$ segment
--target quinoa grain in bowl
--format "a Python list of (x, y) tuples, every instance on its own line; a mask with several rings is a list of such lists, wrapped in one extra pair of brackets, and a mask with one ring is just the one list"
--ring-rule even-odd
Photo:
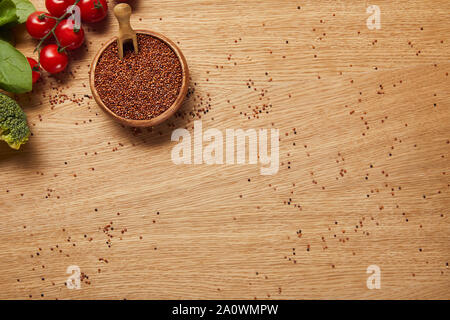
[(183, 83), (183, 67), (178, 56), (167, 43), (149, 34), (137, 33), (139, 51), (136, 55), (130, 48), (126, 48), (123, 60), (119, 60), (117, 41), (111, 42), (100, 55), (94, 73), (94, 86), (103, 104), (115, 114), (123, 118), (133, 120), (149, 120), (159, 116), (169, 109), (175, 102), (179, 96)]

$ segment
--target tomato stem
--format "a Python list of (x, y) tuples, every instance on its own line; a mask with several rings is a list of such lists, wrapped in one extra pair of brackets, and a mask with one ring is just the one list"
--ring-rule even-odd
[[(68, 16), (73, 14), (74, 13), (66, 12), (60, 17), (59, 18), (51, 16), (45, 14), (41, 14), (38, 18), (42, 20), (45, 17), (57, 20), (55, 26), (51, 29), (49, 33), (48, 33), (40, 40), (38, 44), (34, 50), (34, 52), (38, 52), (38, 64), (40, 67), (40, 54), (41, 48), (46, 39), (52, 34), (55, 38), (56, 42), (58, 46), (58, 51), (63, 51), (67, 48), (66, 47), (62, 48), (55, 34), (55, 30), (62, 20), (66, 19)], [(73, 6), (75, 6), (82, 0), (76, 0)], [(40, 17), (43, 16), (42, 18)]]
[(97, 9), (102, 9), (103, 7), (103, 6), (100, 1), (101, 0), (98, 0), (94, 2), (94, 8)]

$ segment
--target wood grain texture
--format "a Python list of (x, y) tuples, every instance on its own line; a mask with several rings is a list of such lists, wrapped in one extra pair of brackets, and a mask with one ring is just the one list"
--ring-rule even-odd
[[(178, 117), (149, 131), (136, 131), (119, 126), (90, 99), (88, 70), (97, 50), (116, 33), (117, 25), (111, 11), (106, 21), (86, 27), (87, 46), (71, 56), (70, 73), (45, 77), (32, 93), (18, 97), (29, 118), (33, 136), (19, 153), (0, 143), (0, 298), (7, 299), (178, 299), (189, 298), (226, 299), (230, 298), (257, 299), (363, 298), (378, 299), (450, 299), (450, 224), (449, 220), (450, 190), (450, 46), (449, 1), (287, 1), (134, 0), (133, 27), (158, 31), (176, 42), (186, 57), (191, 73), (191, 94)], [(261, 176), (255, 165), (174, 165), (170, 158), (173, 128), (186, 127), (192, 132), (193, 121), (201, 118), (204, 128), (280, 128), (280, 170), (275, 176)], [(81, 290), (68, 290), (65, 285), (67, 266), (77, 264), (85, 275)], [(368, 30), (366, 7), (370, 4), (380, 5), (382, 30)], [(373, 263), (381, 267), (381, 290), (368, 290), (366, 268)], [(34, 42), (22, 35), (16, 47), (31, 56)], [(44, 1), (33, 1), (42, 10)], [(253, 114), (267, 104), (265, 112)]]

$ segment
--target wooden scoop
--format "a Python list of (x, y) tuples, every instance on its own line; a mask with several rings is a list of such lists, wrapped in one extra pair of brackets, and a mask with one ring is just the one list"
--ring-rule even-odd
[(130, 23), (130, 19), (132, 11), (132, 9), (130, 5), (126, 3), (119, 3), (114, 8), (114, 13), (119, 23), (118, 47), (119, 53), (119, 57), (122, 61), (124, 54), (123, 48), (124, 42), (128, 40), (132, 40), (134, 48), (135, 53), (138, 54), (138, 45), (136, 32), (132, 28)]
[[(183, 54), (176, 44), (168, 38), (161, 34), (153, 31), (140, 29), (135, 31), (131, 28), (130, 21), (131, 9), (129, 5), (122, 3), (113, 8), (120, 26), (119, 37), (114, 37), (105, 43), (103, 47), (98, 51), (92, 62), (89, 75), (90, 79), (90, 86), (93, 97), (97, 103), (107, 114), (111, 115), (114, 119), (122, 124), (133, 127), (150, 127), (155, 126), (165, 121), (175, 114), (182, 104), (187, 94), (189, 83), (189, 70), (187, 62)], [(100, 98), (95, 86), (95, 71), (100, 58), (106, 49), (115, 42), (118, 42), (119, 52), (119, 57), (123, 58), (123, 44), (124, 40), (129, 39), (133, 40), (134, 47), (136, 54), (138, 51), (138, 47), (136, 34), (141, 34), (153, 37), (167, 44), (174, 52), (177, 56), (182, 66), (183, 80), (179, 93), (175, 101), (171, 107), (157, 117), (146, 120), (136, 120), (124, 118), (116, 114), (107, 107)]]

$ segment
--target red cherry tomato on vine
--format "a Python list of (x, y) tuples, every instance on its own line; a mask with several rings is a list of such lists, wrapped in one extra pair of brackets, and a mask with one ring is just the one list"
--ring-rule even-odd
[(56, 20), (48, 17), (51, 14), (41, 11), (37, 11), (29, 15), (26, 22), (26, 28), (28, 32), (32, 37), (37, 39), (41, 39), (45, 36), (52, 30), (56, 23)]
[(75, 3), (75, 0), (45, 0), (45, 5), (50, 14), (54, 16), (59, 18), (60, 17), (64, 14), (66, 13), (67, 8)]
[(67, 66), (68, 62), (68, 58), (67, 54), (63, 51), (58, 50), (58, 46), (55, 44), (49, 44), (42, 49), (40, 53), (40, 62), (42, 67), (48, 72), (53, 74), (58, 73), (64, 70)]
[(107, 0), (82, 0), (77, 4), (81, 11), (81, 18), (84, 22), (91, 23), (98, 22), (102, 20), (106, 17), (108, 10)]
[(84, 31), (81, 25), (79, 30), (75, 29), (75, 24), (73, 20), (63, 19), (58, 25), (55, 30), (55, 34), (61, 46), (61, 47), (65, 48), (69, 50), (74, 50), (78, 48), (83, 44), (84, 40)]
[(35, 59), (28, 57), (27, 56), (28, 63), (29, 63), (32, 70), (32, 83), (34, 84), (39, 80), (40, 76), (40, 69), (38, 65), (38, 63)]

